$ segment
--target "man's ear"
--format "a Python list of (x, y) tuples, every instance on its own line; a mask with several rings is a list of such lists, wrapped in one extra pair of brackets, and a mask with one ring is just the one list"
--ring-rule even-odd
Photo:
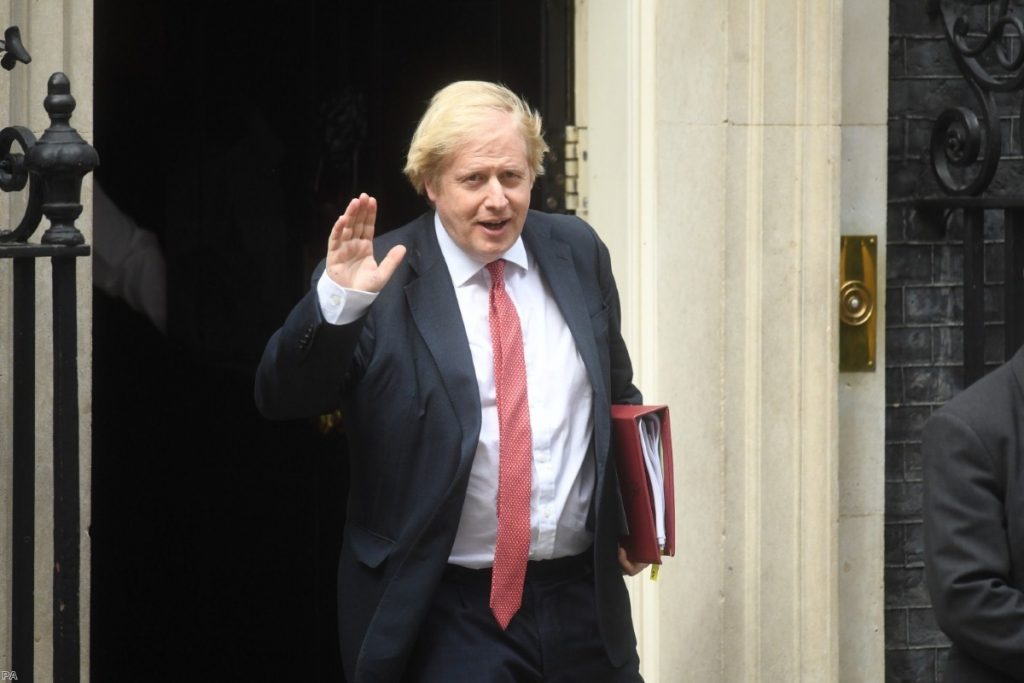
[(433, 181), (429, 180), (424, 183), (426, 193), (429, 200), (432, 204), (436, 204), (437, 193), (434, 185)]

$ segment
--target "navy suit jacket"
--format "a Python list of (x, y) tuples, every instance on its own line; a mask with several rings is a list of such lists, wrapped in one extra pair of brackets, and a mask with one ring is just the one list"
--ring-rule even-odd
[(925, 481), (925, 569), (937, 622), (952, 642), (942, 679), (947, 683), (1010, 683), (1024, 680), (1024, 350), (1017, 352), (1010, 361), (966, 389), (933, 415), (925, 427), (923, 446)]
[[(290, 418), (314, 416), (342, 408), (350, 445), (350, 491), (338, 574), (340, 641), (345, 672), (352, 683), (399, 680), (451, 551), (480, 430), (481, 408), (472, 358), (450, 275), (436, 239), (432, 211), (405, 226), (375, 239), (374, 248), (378, 259), (397, 243), (408, 247), (405, 259), (362, 319), (344, 326), (324, 323), (314, 286), (268, 343), (256, 375), (256, 401), (267, 417)], [(626, 526), (611, 447), (610, 404), (640, 402), (628, 354), (620, 333), (620, 308), (607, 249), (591, 227), (578, 218), (530, 211), (521, 234), (570, 329), (593, 388), (593, 434), (591, 447), (596, 467), (596, 489), (591, 514), (598, 620), (611, 663), (618, 666), (636, 651), (626, 590), (617, 558), (617, 543)]]

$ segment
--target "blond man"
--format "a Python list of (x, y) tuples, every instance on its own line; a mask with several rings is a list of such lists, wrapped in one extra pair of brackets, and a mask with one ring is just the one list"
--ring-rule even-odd
[(617, 545), (625, 527), (616, 471), (610, 452), (610, 405), (640, 402), (620, 328), (619, 302), (607, 250), (591, 227), (577, 218), (529, 211), (530, 192), (546, 151), (539, 116), (508, 88), (485, 82), (456, 82), (436, 93), (411, 142), (405, 174), (433, 208), (415, 221), (375, 239), (376, 201), (365, 194), (353, 199), (330, 233), (325, 261), (314, 275), (312, 288), (268, 344), (257, 375), (256, 402), (267, 417), (292, 418), (343, 409), (350, 443), (351, 490), (339, 571), (339, 624), (343, 664), (349, 681), (639, 681), (638, 660), (623, 574), (641, 571)]

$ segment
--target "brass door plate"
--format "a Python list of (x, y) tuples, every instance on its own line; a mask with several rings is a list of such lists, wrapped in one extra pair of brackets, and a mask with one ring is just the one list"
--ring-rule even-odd
[(876, 346), (877, 295), (877, 272), (876, 268), (877, 238), (872, 235), (850, 235), (841, 237), (839, 310), (840, 324), (840, 372), (875, 372)]

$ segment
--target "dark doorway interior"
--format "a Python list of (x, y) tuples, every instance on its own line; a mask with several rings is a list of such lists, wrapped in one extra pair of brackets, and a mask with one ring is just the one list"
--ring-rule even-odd
[(91, 655), (93, 681), (252, 680), (269, 676), (302, 681), (342, 681), (335, 638), (334, 571), (344, 518), (346, 471), (344, 438), (336, 431), (324, 435), (316, 422), (272, 423), (258, 417), (252, 402), (252, 372), (265, 341), (304, 291), (338, 209), (357, 190), (379, 197), (381, 228), (396, 227), (427, 208), (400, 176), (408, 139), (430, 93), (453, 79), (501, 80), (542, 109), (556, 134), (568, 111), (567, 2), (508, 0), (403, 3), (302, 0), (275, 4), (273, 11), (213, 0), (186, 8), (177, 2), (127, 3), (95, 0), (95, 141), (103, 162), (95, 177), (117, 207), (156, 238), (166, 263), (167, 319), (165, 332), (115, 295), (95, 291)]

